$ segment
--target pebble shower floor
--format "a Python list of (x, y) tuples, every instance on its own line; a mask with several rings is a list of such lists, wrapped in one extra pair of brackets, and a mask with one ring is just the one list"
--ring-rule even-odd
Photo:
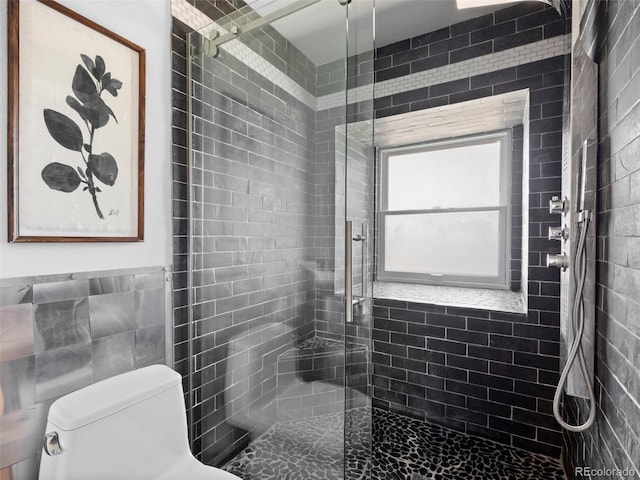
[[(373, 454), (370, 480), (566, 480), (565, 475), (558, 460), (525, 451), (416, 420), (390, 412), (373, 409)], [(223, 468), (247, 480), (344, 480), (343, 463), (342, 414), (331, 414), (276, 424)], [(362, 461), (367, 437), (365, 412), (356, 411), (351, 419), (352, 427), (349, 431), (354, 448), (346, 448), (347, 480), (368, 480), (368, 466)]]

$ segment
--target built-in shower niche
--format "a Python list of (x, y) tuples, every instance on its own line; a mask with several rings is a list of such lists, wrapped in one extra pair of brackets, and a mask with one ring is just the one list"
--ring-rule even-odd
[[(279, 421), (298, 419), (331, 413), (342, 412), (345, 407), (345, 388), (355, 389), (348, 395), (350, 402), (349, 408), (362, 407), (368, 405), (367, 390), (367, 372), (368, 350), (365, 345), (350, 345), (345, 355), (345, 342), (328, 338), (314, 337), (283, 353), (277, 358), (277, 417)], [(345, 371), (347, 373), (348, 384), (345, 384)]]

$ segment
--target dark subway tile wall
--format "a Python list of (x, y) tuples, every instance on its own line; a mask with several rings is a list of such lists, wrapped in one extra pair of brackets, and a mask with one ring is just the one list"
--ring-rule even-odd
[[(316, 67), (305, 55), (269, 24), (259, 29), (244, 33), (237, 39), (266, 59), (273, 65), (312, 94), (316, 93)], [(242, 28), (243, 25), (260, 17), (249, 7), (244, 0), (187, 0), (194, 6), (214, 21), (219, 20), (228, 15), (233, 19), (234, 23)]]
[(536, 145), (552, 147), (561, 144), (562, 122), (562, 111), (564, 88), (565, 56), (559, 56), (527, 64), (421, 88), (383, 97), (376, 98), (375, 115), (380, 118), (401, 113), (460, 102), (522, 89), (530, 89), (531, 102), (530, 119), (530, 133), (538, 135), (530, 140), (535, 140)]
[[(352, 67), (350, 79), (364, 74), (374, 67), (376, 82), (387, 80), (463, 61), (565, 34), (565, 26), (555, 9), (542, 3), (532, 2), (525, 2), (494, 12), (441, 29), (375, 49), (375, 60), (371, 58), (361, 59), (350, 58), (349, 63)], [(318, 66), (318, 96), (339, 91), (344, 85), (344, 60)], [(343, 76), (336, 76), (336, 82), (329, 78), (329, 73), (342, 70)]]
[[(561, 435), (551, 413), (554, 383), (558, 380), (559, 362), (559, 275), (545, 266), (545, 254), (555, 252), (558, 246), (546, 238), (547, 227), (556, 224), (548, 212), (548, 199), (560, 193), (563, 115), (563, 103), (568, 57), (560, 56), (514, 67), (375, 99), (376, 118), (528, 88), (530, 92), (529, 155), (529, 188), (528, 315), (519, 315), (478, 310), (464, 311), (457, 309), (378, 299), (374, 308), (374, 399), (378, 405), (474, 434), (485, 436), (504, 443), (556, 457), (560, 455)], [(515, 28), (519, 19), (528, 18), (530, 27), (537, 21), (551, 21), (552, 16), (541, 6), (522, 5), (495, 14), (504, 19), (509, 11)], [(414, 39), (382, 48), (377, 57), (408, 58), (403, 55), (410, 44), (417, 50), (425, 47)], [(455, 48), (464, 43), (442, 32), (435, 32), (423, 42)], [(469, 23), (451, 26), (447, 31), (459, 33), (488, 21), (481, 18)], [(514, 149), (523, 145), (522, 133), (514, 131)], [(513, 220), (514, 236), (522, 234), (518, 220)], [(512, 269), (518, 270), (518, 253), (516, 248)], [(519, 274), (515, 273), (513, 287), (518, 287)], [(521, 8), (534, 8), (523, 17)]]
[[(509, 69), (437, 85), (376, 100), (375, 113), (378, 117), (531, 87), (530, 175), (529, 273), (530, 313), (522, 316), (476, 310), (463, 310), (377, 300), (374, 327), (374, 396), (379, 405), (521, 447), (557, 456), (560, 444), (558, 431), (550, 418), (550, 386), (557, 376), (559, 275), (542, 267), (543, 255), (556, 247), (543, 234), (551, 221), (544, 209), (548, 199), (559, 191), (565, 57), (557, 57)], [(217, 336), (228, 341), (237, 318), (246, 326), (262, 321), (265, 315), (251, 305), (266, 291), (265, 274), (253, 269), (266, 263), (253, 255), (274, 255), (268, 238), (250, 229), (253, 222), (272, 232), (271, 211), (263, 205), (233, 205), (234, 198), (250, 203), (258, 178), (275, 180), (266, 165), (278, 165), (271, 156), (283, 151), (299, 165), (290, 178), (305, 185), (303, 196), (293, 199), (299, 220), (307, 213), (314, 219), (288, 239), (274, 239), (274, 246), (306, 252), (303, 260), (315, 262), (315, 288), (292, 293), (301, 300), (303, 316), (291, 321), (303, 337), (317, 331), (326, 337), (339, 338), (343, 333), (340, 297), (335, 295), (335, 277), (330, 276), (340, 252), (334, 236), (341, 226), (336, 211), (335, 125), (372, 116), (372, 102), (311, 112), (255, 72), (230, 58), (209, 69), (227, 94), (221, 97), (206, 89), (197, 92), (196, 108), (203, 121), (196, 122), (195, 146), (201, 153), (197, 182), (203, 183), (202, 203), (213, 209), (212, 217), (195, 224), (202, 237), (196, 305), (198, 359), (202, 369), (196, 377), (201, 404), (194, 412), (196, 435), (195, 450), (204, 461), (215, 464), (243, 443), (247, 435), (225, 423), (224, 412), (214, 405), (224, 403), (224, 383), (216, 367), (227, 357), (227, 345), (214, 341)], [(483, 18), (386, 47), (375, 63), (371, 55), (318, 68), (317, 95), (332, 93), (332, 83), (344, 85), (345, 64), (355, 85), (366, 83), (366, 75), (398, 67), (402, 74), (411, 73), (411, 62), (423, 62), (420, 68), (430, 68), (485, 54), (488, 44), (495, 48), (495, 38), (471, 39), (478, 31), (490, 36), (488, 20)], [(176, 273), (175, 326), (177, 367), (186, 374), (186, 150), (184, 76), (185, 26), (174, 20), (174, 232)], [(531, 26), (535, 17), (546, 27), (546, 8), (534, 6), (510, 8), (495, 17), (496, 25), (513, 21), (516, 29), (502, 35), (518, 34), (517, 20), (531, 16), (519, 36), (509, 38), (505, 44), (538, 37), (525, 32), (546, 30)], [(273, 277), (306, 289), (307, 273), (295, 269)], [(358, 318), (346, 331), (348, 337), (365, 338)], [(269, 362), (292, 344), (283, 342), (269, 353)], [(240, 168), (250, 177), (222, 170), (218, 168)], [(255, 104), (258, 89), (272, 93)], [(432, 57), (412, 58), (425, 52), (434, 51)], [(293, 146), (295, 138), (313, 142)], [(367, 157), (367, 151), (355, 152), (354, 158)], [(278, 134), (287, 129), (300, 137)], [(284, 219), (274, 204), (276, 218)], [(515, 142), (525, 143), (516, 133)], [(553, 35), (565, 33), (555, 28)], [(251, 139), (259, 139), (260, 148)]]
[[(411, 39), (408, 49), (402, 47), (407, 47), (407, 41), (399, 42), (376, 50), (376, 81), (386, 80), (405, 75), (400, 67), (409, 68), (411, 74), (438, 67), (452, 64), (561, 35), (566, 34), (564, 23), (554, 9), (541, 3), (526, 2), (473, 19)], [(487, 94), (479, 90), (466, 99), (476, 98)]]
[(376, 299), (374, 305), (373, 362), (374, 405), (508, 444), (556, 457), (560, 455), (560, 435), (550, 410), (555, 384), (558, 379), (558, 329), (551, 329), (546, 341), (546, 327), (540, 324), (538, 314), (514, 314)]
[[(276, 410), (276, 362), (278, 355), (314, 335), (314, 281), (306, 261), (312, 253), (313, 180), (315, 157), (315, 112), (222, 49), (217, 58), (203, 57), (192, 62), (194, 83), (193, 156), (193, 239), (194, 400), (193, 418), (195, 454), (206, 464), (219, 464), (246, 445), (252, 433), (243, 418), (271, 418)], [(175, 260), (181, 269), (175, 292), (176, 367), (186, 376), (188, 364), (186, 288), (187, 250), (186, 132), (181, 121), (186, 105), (184, 94), (186, 80), (174, 83), (174, 133), (174, 222)], [(184, 41), (187, 28), (174, 19), (174, 76), (184, 79)], [(243, 354), (261, 360), (243, 365)], [(255, 31), (252, 40), (265, 38)], [(255, 407), (258, 396), (261, 404)]]
[(212, 19), (216, 20), (232, 13), (246, 5), (243, 0), (189, 0), (187, 1)]
[[(555, 220), (548, 213), (548, 200), (560, 191), (561, 169), (562, 107), (563, 103), (565, 63), (569, 57), (559, 56), (529, 64), (519, 66), (513, 70), (508, 69), (468, 78), (460, 82), (419, 88), (419, 95), (413, 95), (409, 92), (376, 99), (377, 107), (375, 111), (376, 118), (395, 114), (397, 109), (404, 111), (421, 110), (429, 101), (437, 100), (440, 105), (456, 103), (470, 98), (461, 94), (473, 92), (470, 86), (480, 84), (490, 93), (495, 94), (526, 88), (530, 88), (529, 161), (529, 269), (528, 273), (529, 307), (533, 310), (543, 312), (543, 321), (558, 327), (559, 309), (559, 275), (547, 269), (544, 262), (546, 254), (554, 252), (556, 245), (547, 239), (546, 232)], [(512, 289), (517, 289), (520, 278), (519, 269), (519, 249), (514, 247), (512, 270)], [(514, 245), (518, 245), (521, 234), (519, 212), (516, 207), (512, 221)], [(523, 147), (523, 139), (519, 130), (514, 130), (514, 152)], [(518, 189), (517, 173), (521, 173), (521, 168), (514, 168), (513, 191)], [(466, 92), (460, 92), (460, 85), (468, 85)], [(550, 80), (546, 83), (542, 82), (545, 77)], [(437, 96), (431, 96), (435, 90)], [(555, 80), (556, 84), (551, 83), (551, 79)]]
[[(172, 185), (173, 211), (173, 266), (174, 272), (173, 293), (174, 351), (174, 367), (185, 379), (184, 384), (186, 388), (186, 377), (188, 373), (187, 342), (188, 300), (187, 283), (188, 247), (187, 224), (189, 211), (187, 185), (187, 167), (188, 161), (187, 154), (187, 101), (186, 88), (174, 88), (172, 90), (173, 107), (172, 112), (172, 170), (173, 174)], [(181, 84), (186, 85), (187, 52), (187, 41), (186, 36), (192, 29), (173, 17), (172, 22), (172, 53), (173, 75), (185, 79)]]
[[(322, 120), (316, 122), (316, 129), (319, 140), (317, 146), (315, 184), (316, 192), (313, 223), (315, 231), (313, 255), (316, 279), (315, 326), (316, 333), (320, 336), (341, 339), (346, 336), (347, 341), (363, 343), (370, 337), (367, 320), (356, 313), (353, 324), (345, 326), (343, 295), (335, 293), (344, 289), (344, 249), (343, 238), (345, 214), (345, 185), (343, 179), (346, 171), (349, 181), (349, 188), (346, 208), (348, 217), (353, 223), (354, 234), (361, 233), (362, 225), (372, 226), (372, 185), (373, 167), (370, 161), (372, 157), (368, 147), (352, 139), (346, 142), (344, 132), (336, 134), (336, 127), (343, 124), (350, 113), (339, 107), (318, 115)], [(360, 295), (362, 283), (362, 246), (353, 249), (353, 285), (354, 295)], [(343, 157), (335, 152), (347, 152), (346, 164)], [(368, 272), (372, 272), (369, 254)], [(372, 115), (371, 105), (369, 101), (369, 119)]]
[(285, 74), (312, 94), (316, 94), (316, 66), (297, 48), (280, 34), (276, 29), (269, 25), (242, 35), (238, 38), (246, 45), (260, 55)]
[(278, 405), (277, 414), (278, 420), (287, 420), (343, 411), (345, 399), (345, 372), (349, 372), (349, 386), (367, 390), (368, 350), (363, 346), (354, 346), (349, 352), (345, 352), (344, 341), (315, 337), (279, 356), (277, 363)]
[[(640, 473), (640, 356), (640, 194), (640, 133), (637, 128), (640, 73), (637, 53), (640, 48), (640, 9), (637, 2), (615, 0), (591, 2), (583, 18), (583, 38), (592, 52), (599, 67), (599, 117), (597, 244), (596, 334), (595, 392), (597, 401), (597, 423), (584, 433), (563, 433), (564, 461), (569, 478), (586, 479), (592, 477), (577, 471), (576, 466), (622, 471), (616, 478), (635, 478)], [(588, 401), (569, 397), (566, 402), (571, 423), (581, 423), (587, 420), (589, 409)]]
[(511, 238), (510, 263), (509, 267), (510, 271), (510, 287), (511, 291), (521, 291), (522, 272), (523, 268), (522, 261), (522, 226), (523, 222), (522, 213), (522, 196), (523, 172), (523, 148), (524, 144), (523, 140), (524, 128), (520, 125), (512, 128), (512, 135), (511, 182), (511, 196), (510, 200), (511, 210)]

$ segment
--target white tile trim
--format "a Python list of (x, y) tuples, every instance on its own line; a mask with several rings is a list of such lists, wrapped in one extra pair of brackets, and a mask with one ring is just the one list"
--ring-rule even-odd
[(215, 23), (205, 14), (190, 4), (185, 0), (171, 0), (171, 4), (172, 16), (184, 23), (195, 30), (199, 30), (208, 25), (211, 25)]
[[(281, 88), (312, 109), (316, 108), (316, 97), (269, 62), (244, 44), (235, 40), (226, 43), (220, 47), (254, 70), (258, 72), (270, 81)], [(216, 29), (226, 33), (226, 30), (203, 13), (185, 0), (172, 0), (172, 15), (190, 27), (203, 33)]]
[[(421, 72), (375, 83), (374, 93), (375, 99), (423, 87), (457, 80), (529, 63), (570, 53), (570, 35), (563, 35), (540, 41), (456, 63), (435, 68)], [(344, 92), (338, 92), (317, 98), (316, 110), (322, 110), (344, 104)], [(356, 102), (370, 99), (370, 85), (350, 89), (349, 93), (350, 101)]]
[[(443, 83), (525, 64), (570, 53), (570, 34), (554, 37), (529, 44), (409, 75), (375, 83), (374, 93), (375, 99), (427, 86)], [(241, 42), (231, 41), (221, 47), (247, 65), (312, 109), (319, 111), (345, 104), (345, 91), (316, 97)], [(185, 0), (171, 0), (172, 15), (195, 30), (200, 30), (204, 28), (224, 30), (207, 16)], [(371, 84), (348, 90), (349, 103), (369, 100), (371, 96)]]

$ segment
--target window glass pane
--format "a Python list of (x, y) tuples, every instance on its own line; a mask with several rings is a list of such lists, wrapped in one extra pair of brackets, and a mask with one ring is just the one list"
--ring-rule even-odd
[(497, 138), (482, 144), (453, 146), (418, 152), (390, 153), (387, 160), (388, 184), (388, 210), (432, 209), (492, 206), (500, 206), (500, 163), (501, 143)]
[(489, 212), (466, 212), (396, 215), (385, 215), (385, 270), (389, 272), (401, 272), (495, 277), (499, 276), (500, 240), (500, 211)]

